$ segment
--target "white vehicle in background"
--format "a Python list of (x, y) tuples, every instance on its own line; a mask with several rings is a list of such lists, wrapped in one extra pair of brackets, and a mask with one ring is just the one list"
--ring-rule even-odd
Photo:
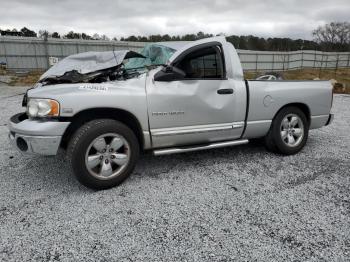
[[(245, 80), (239, 58), (235, 49), (224, 37), (215, 37), (188, 43), (168, 42), (153, 44), (149, 46), (140, 54), (130, 51), (89, 52), (70, 56), (51, 67), (41, 78), (38, 84), (25, 95), (23, 102), (27, 112), (13, 115), (9, 124), (9, 136), (14, 145), (21, 151), (46, 155), (55, 155), (60, 147), (65, 148), (74, 173), (78, 180), (88, 188), (103, 189), (118, 185), (131, 174), (137, 162), (140, 151), (148, 150), (157, 155), (169, 154), (244, 144), (254, 138), (264, 138), (267, 149), (286, 155), (294, 154), (300, 151), (306, 143), (310, 129), (320, 128), (331, 123), (333, 116), (330, 112), (332, 104), (332, 87), (329, 81), (273, 81)], [(125, 65), (123, 60), (130, 60)]]
[(283, 78), (281, 74), (273, 72), (269, 73), (266, 73), (256, 78), (256, 80), (275, 81), (276, 80), (283, 80)]

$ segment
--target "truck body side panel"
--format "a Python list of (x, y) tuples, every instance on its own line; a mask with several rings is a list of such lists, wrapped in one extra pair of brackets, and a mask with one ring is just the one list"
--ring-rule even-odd
[(247, 128), (244, 137), (247, 138), (252, 138), (265, 136), (269, 129), (272, 121), (274, 117), (281, 108), (290, 104), (302, 104), (306, 106), (310, 112), (310, 116), (311, 121), (310, 126), (311, 129), (321, 127), (325, 125), (327, 121), (331, 107), (332, 99), (332, 87), (329, 81), (248, 81), (250, 94), (249, 111), (247, 122)]

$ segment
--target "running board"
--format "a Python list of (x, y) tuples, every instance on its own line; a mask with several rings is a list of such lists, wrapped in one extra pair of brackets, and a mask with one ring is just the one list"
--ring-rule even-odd
[(156, 156), (171, 154), (188, 152), (195, 151), (205, 150), (209, 149), (226, 147), (230, 146), (234, 146), (243, 144), (247, 144), (249, 142), (246, 138), (242, 140), (235, 140), (231, 141), (219, 142), (208, 144), (195, 146), (181, 147), (177, 147), (169, 148), (154, 150), (153, 153)]

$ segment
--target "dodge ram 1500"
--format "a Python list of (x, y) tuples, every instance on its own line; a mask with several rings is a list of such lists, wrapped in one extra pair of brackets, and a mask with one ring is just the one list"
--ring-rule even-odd
[(245, 80), (239, 58), (234, 47), (222, 37), (215, 37), (192, 42), (168, 42), (151, 44), (145, 47), (141, 54), (131, 51), (88, 52), (69, 56), (50, 68), (33, 88), (29, 89), (22, 100), (27, 112), (16, 114), (9, 121), (9, 138), (20, 151), (48, 155), (55, 155), (60, 147), (65, 148), (74, 174), (81, 183), (90, 188), (103, 189), (118, 185), (132, 173), (141, 151), (150, 150), (156, 155), (160, 155), (246, 144), (249, 139), (258, 138), (264, 139), (267, 149), (285, 155), (295, 154), (303, 148), (308, 138), (309, 129), (319, 128), (331, 123), (333, 116), (330, 112), (333, 98), (331, 84), (327, 81), (269, 81)]

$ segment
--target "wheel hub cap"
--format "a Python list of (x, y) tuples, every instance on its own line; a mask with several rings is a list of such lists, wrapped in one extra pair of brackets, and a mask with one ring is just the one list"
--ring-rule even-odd
[(113, 178), (117, 176), (125, 169), (129, 162), (130, 158), (130, 148), (129, 144), (124, 137), (118, 134), (114, 133), (109, 133), (100, 136), (94, 139), (90, 144), (87, 149), (85, 157), (85, 162), (87, 169), (91, 175), (99, 179), (105, 180)]
[(287, 114), (282, 121), (280, 128), (280, 133), (282, 140), (287, 146), (292, 147), (298, 146), (302, 141), (304, 136), (304, 127), (303, 123), (301, 119), (298, 115), (294, 114)]

